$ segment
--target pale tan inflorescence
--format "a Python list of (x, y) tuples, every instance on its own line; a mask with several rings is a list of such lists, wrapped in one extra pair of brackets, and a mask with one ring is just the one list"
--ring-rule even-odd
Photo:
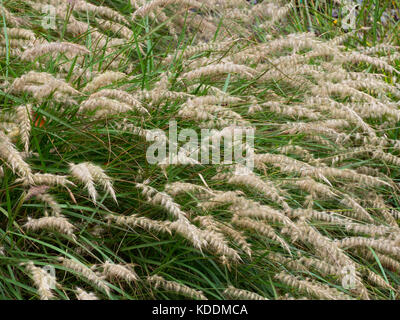
[(207, 299), (202, 292), (191, 288), (175, 281), (169, 281), (162, 277), (157, 275), (152, 275), (154, 276), (147, 276), (146, 281), (155, 289), (163, 289), (167, 291), (169, 291), (189, 297), (193, 299), (202, 300), (207, 300)]
[[(280, 34), (276, 24), (282, 24), (293, 9), (293, 1), (266, 1), (253, 5), (244, 0), (171, 0), (131, 1), (132, 12), (129, 16), (107, 6), (83, 1), (40, 0), (25, 2), (30, 9), (41, 11), (50, 3), (56, 7), (56, 29), (62, 40), (51, 42), (6, 4), (0, 7), (6, 21), (7, 36), (0, 36), (0, 56), (25, 65), (24, 71), (16, 75), (11, 71), (0, 86), (9, 100), (0, 111), (0, 182), (15, 183), (11, 189), (22, 190), (15, 225), (27, 231), (29, 237), (47, 237), (86, 248), (85, 233), (91, 220), (103, 221), (98, 227), (135, 236), (182, 242), (187, 249), (206, 259), (214, 259), (230, 270), (260, 259), (263, 268), (270, 268), (281, 299), (291, 299), (286, 293), (291, 288), (310, 298), (327, 299), (373, 298), (376, 294), (370, 284), (398, 293), (398, 287), (364, 264), (363, 259), (397, 273), (400, 268), (398, 213), (392, 200), (399, 189), (391, 175), (400, 164), (397, 152), (400, 142), (390, 131), (399, 121), (398, 47), (385, 43), (369, 48), (348, 49), (343, 45), (348, 38), (358, 35), (358, 30), (327, 40), (313, 32)], [(167, 142), (167, 135), (159, 136), (151, 128), (165, 129), (161, 117), (177, 118), (179, 125), (215, 129), (208, 141), (213, 142), (238, 128), (255, 128), (254, 168), (247, 169), (240, 165), (212, 164), (203, 165), (183, 152), (165, 159), (147, 173), (137, 161), (139, 146), (155, 141)], [(95, 250), (88, 249), (91, 260), (83, 261), (66, 256), (59, 258), (63, 269), (74, 274), (79, 282), (69, 289), (78, 300), (95, 300), (116, 292), (105, 280), (116, 286), (149, 286), (152, 292), (165, 291), (195, 299), (206, 299), (208, 294), (159, 275), (141, 276), (148, 268), (137, 268), (121, 259), (98, 258)], [(102, 149), (91, 150), (76, 161), (75, 149), (66, 140), (63, 148), (52, 148), (50, 162), (42, 162), (48, 147), (37, 151), (38, 136), (45, 134), (51, 145), (60, 132), (50, 131), (74, 127), (68, 121), (81, 123), (79, 132), (97, 141)], [(143, 21), (154, 23), (176, 41), (183, 31), (192, 39), (163, 56), (147, 47), (153, 34), (150, 28), (148, 39), (137, 41), (132, 26)], [(41, 299), (56, 298), (43, 269), (30, 262), (24, 265)], [(222, 284), (221, 296), (232, 299), (266, 299), (256, 284), (240, 289), (227, 283)], [(147, 84), (136, 85), (141, 76), (142, 61), (132, 60), (136, 53), (162, 68), (145, 76), (155, 78)], [(341, 288), (347, 267), (356, 269), (352, 290)], [(123, 198), (126, 185), (137, 194), (137, 208)], [(129, 157), (129, 177), (122, 176), (124, 168), (118, 167), (120, 157)], [(129, 138), (132, 149), (122, 150), (112, 142), (117, 136), (119, 143)], [(267, 35), (262, 41), (255, 37), (254, 27)], [(81, 200), (93, 207), (92, 211), (82, 211)], [(185, 174), (170, 174), (178, 164)], [(7, 254), (7, 243), (1, 243), (0, 254)], [(89, 159), (92, 150), (101, 160)], [(325, 283), (315, 274), (330, 278)], [(98, 235), (96, 245), (105, 239)], [(134, 54), (128, 53), (135, 43)], [(64, 14), (70, 11), (68, 22)]]
[(55, 298), (54, 290), (57, 284), (56, 279), (54, 275), (52, 275), (42, 268), (34, 265), (32, 261), (27, 262), (29, 263), (23, 264), (26, 270), (32, 278), (33, 282), (36, 287), (41, 300), (49, 300)]
[(84, 290), (78, 287), (77, 287), (75, 292), (78, 300), (99, 300), (99, 298), (92, 292), (87, 292)]

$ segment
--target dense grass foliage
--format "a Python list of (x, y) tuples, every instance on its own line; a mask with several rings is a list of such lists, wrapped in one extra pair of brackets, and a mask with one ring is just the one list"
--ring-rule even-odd
[[(287, 1), (203, 0), (131, 0), (69, 0), (1, 0), (0, 69), (0, 299), (8, 299), (326, 299), (398, 299), (400, 287), (399, 121), (400, 115), (399, 1), (364, 1), (357, 7), (354, 29), (343, 28), (348, 6), (339, 1)], [(145, 155), (154, 141), (154, 129), (162, 130), (168, 139), (171, 120), (176, 120), (179, 133), (184, 129), (214, 129), (213, 139), (237, 129), (254, 129), (254, 170), (245, 170), (241, 164), (208, 164), (194, 161), (186, 151), (175, 159), (151, 164)], [(183, 152), (185, 140), (176, 146)]]

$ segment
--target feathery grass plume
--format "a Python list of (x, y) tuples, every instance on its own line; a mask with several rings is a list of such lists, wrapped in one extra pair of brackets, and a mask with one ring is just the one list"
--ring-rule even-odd
[(57, 284), (55, 276), (53, 276), (40, 267), (36, 267), (32, 261), (27, 262), (29, 263), (23, 263), (27, 272), (31, 275), (33, 281), (41, 300), (49, 300), (55, 298), (53, 291), (52, 291)]
[(308, 279), (304, 280), (300, 280), (299, 278), (288, 273), (284, 271), (280, 272), (282, 273), (276, 274), (274, 278), (294, 288), (311, 296), (313, 296), (319, 299), (334, 300), (348, 300), (353, 298), (345, 294), (334, 288), (331, 288), (326, 285)]
[(50, 86), (52, 90), (57, 90), (63, 93), (73, 95), (80, 95), (80, 92), (72, 87), (63, 80), (54, 78), (50, 73), (42, 72), (29, 71), (29, 72), (25, 74), (19, 78), (15, 79), (8, 91), (17, 93), (23, 90), (23, 87), (30, 84), (34, 86), (41, 85), (46, 85)]
[[(351, 266), (355, 267), (355, 263), (348, 257), (338, 244), (336, 240), (333, 241), (319, 232), (313, 227), (307, 223), (305, 218), (302, 216), (296, 224), (297, 230), (290, 230), (290, 226), (282, 230), (282, 233), (286, 233), (292, 237), (293, 241), (299, 239), (304, 242), (312, 244), (315, 249), (317, 254), (324, 260), (340, 268), (343, 268)], [(369, 299), (368, 292), (357, 274), (354, 277), (356, 287), (355, 288), (356, 292), (364, 299)]]
[(77, 164), (69, 163), (69, 168), (71, 175), (79, 181), (83, 183), (88, 191), (89, 195), (94, 203), (96, 203), (97, 196), (97, 192), (95, 188), (94, 178), (86, 162), (82, 162), (84, 163)]
[(32, 40), (32, 41), (36, 40), (36, 38), (35, 33), (28, 29), (20, 28), (7, 28), (7, 34), (9, 38), (18, 39)]
[(279, 3), (272, 2), (266, 1), (268, 2), (262, 1), (264, 2), (256, 3), (254, 1), (254, 4), (251, 9), (251, 13), (259, 18), (267, 17), (271, 17), (275, 15), (277, 10), (281, 7)]
[[(150, 13), (149, 17), (153, 19), (154, 18), (157, 23), (161, 24), (165, 24), (169, 31), (169, 34), (173, 36), (176, 41), (178, 39), (178, 35), (177, 26), (175, 22), (176, 21), (171, 20), (163, 10), (162, 8), (157, 8), (151, 13)], [(182, 8), (180, 12), (181, 12), (185, 11)]]
[(369, 282), (374, 284), (382, 288), (389, 290), (396, 291), (386, 280), (379, 275), (372, 271), (368, 269), (365, 269), (364, 272)]
[(73, 58), (77, 56), (83, 55), (90, 54), (90, 51), (85, 47), (81, 45), (73, 43), (67, 42), (52, 42), (48, 43), (45, 43), (33, 46), (32, 48), (25, 50), (21, 57), (22, 60), (27, 61), (33, 61), (37, 58), (41, 56), (45, 55), (49, 53), (65, 53), (69, 58)]
[(269, 221), (282, 223), (284, 225), (289, 225), (296, 230), (296, 227), (292, 221), (282, 212), (274, 209), (266, 205), (262, 205), (259, 203), (249, 199), (239, 196), (243, 193), (236, 191), (232, 192), (221, 192), (205, 201), (198, 204), (199, 207), (205, 210), (209, 210), (222, 205), (229, 204), (229, 210), (233, 213), (238, 215), (238, 216), (264, 219)]
[(289, 228), (282, 229), (282, 233), (286, 233), (291, 236), (293, 241), (299, 239), (304, 242), (312, 244), (320, 257), (328, 261), (333, 264), (340, 266), (353, 265), (353, 263), (349, 257), (339, 247), (336, 243), (327, 237), (318, 232), (315, 228), (308, 224), (306, 222), (305, 218), (301, 218), (296, 224), (297, 228), (296, 230), (288, 230)]
[(164, 64), (170, 64), (175, 58), (185, 60), (197, 54), (212, 51), (222, 51), (234, 44), (233, 40), (227, 40), (227, 41), (207, 43), (202, 42), (198, 44), (192, 46), (188, 46), (180, 50), (174, 54), (169, 54), (163, 61)]
[(297, 172), (302, 172), (306, 170), (312, 170), (314, 167), (305, 162), (294, 159), (294, 158), (279, 154), (264, 153), (262, 154), (254, 154), (254, 163), (256, 168), (262, 170), (265, 168), (264, 164), (269, 164), (280, 168), (284, 172), (294, 173)]
[(130, 26), (130, 22), (121, 14), (117, 11), (105, 6), (99, 6), (95, 5), (83, 0), (74, 0), (73, 10), (75, 11), (86, 12), (90, 12), (98, 15), (109, 20), (119, 23), (123, 23)]
[(171, 72), (167, 71), (160, 75), (160, 79), (154, 84), (154, 88), (158, 88), (163, 90), (167, 90), (170, 88), (171, 84), (170, 77), (171, 79), (172, 75)]
[(213, 190), (213, 193), (209, 194), (202, 194), (201, 200), (207, 199), (199, 203), (197, 206), (204, 210), (211, 210), (227, 204), (232, 205), (236, 204), (244, 207), (248, 205), (247, 199), (240, 197), (244, 193), (241, 191), (219, 191)]
[(374, 237), (380, 236), (385, 237), (389, 235), (393, 236), (400, 233), (398, 227), (395, 228), (382, 225), (377, 225), (369, 224), (363, 225), (365, 224), (351, 223), (347, 223), (345, 224), (344, 225), (346, 230), (350, 231), (357, 234), (365, 234)]
[[(80, 37), (84, 34), (86, 34), (89, 30), (90, 32), (93, 44), (97, 45), (103, 49), (115, 44), (120, 44), (122, 43), (121, 39), (110, 38), (109, 41), (104, 40), (107, 36), (93, 29), (87, 23), (77, 20), (73, 15), (69, 15), (68, 23), (65, 24), (66, 32), (71, 34), (76, 37)], [(56, 17), (62, 21), (66, 20), (65, 19), (65, 13), (69, 11), (67, 4), (64, 2), (55, 2), (54, 6), (56, 10)], [(46, 1), (34, 2), (26, 0), (25, 2), (29, 3), (31, 7), (39, 11), (44, 10), (49, 3)]]
[(387, 255), (377, 252), (376, 251), (374, 256), (374, 253), (373, 255), (370, 249), (358, 248), (357, 249), (357, 253), (364, 258), (370, 261), (371, 262), (377, 262), (376, 257), (378, 258), (379, 262), (383, 266), (393, 272), (399, 272), (400, 270), (400, 262)]
[(75, 292), (76, 296), (78, 300), (99, 300), (99, 299), (95, 294), (91, 292), (87, 292), (84, 290), (78, 287), (76, 287)]
[(195, 0), (151, 0), (151, 1), (142, 6), (135, 11), (132, 16), (132, 20), (133, 20), (137, 17), (142, 17), (149, 14), (153, 10), (158, 7), (163, 7), (170, 4), (179, 4), (180, 6), (189, 7), (200, 8), (202, 7), (202, 3)]
[(355, 64), (360, 63), (365, 63), (373, 66), (377, 68), (377, 69), (381, 69), (391, 74), (395, 73), (400, 74), (400, 72), (398, 71), (384, 60), (380, 58), (374, 57), (361, 53), (353, 51), (349, 52), (336, 57), (337, 60), (342, 63), (351, 63)]
[(382, 239), (376, 239), (361, 237), (349, 237), (338, 240), (336, 238), (335, 242), (338, 247), (343, 248), (366, 247), (370, 247), (377, 250), (383, 252), (381, 253), (392, 255), (396, 257), (396, 258), (400, 258), (400, 249), (395, 241), (388, 240)]
[(48, 194), (47, 191), (50, 187), (46, 185), (42, 185), (38, 186), (31, 186), (28, 191), (25, 197), (24, 201), (26, 201), (33, 197), (35, 197), (46, 204), (51, 208), (53, 217), (54, 216), (61, 216), (61, 208), (52, 195)]
[(132, 95), (127, 92), (121, 90), (115, 89), (104, 89), (92, 94), (89, 99), (103, 97), (117, 100), (126, 104), (130, 106), (134, 109), (139, 111), (140, 113), (144, 114), (148, 114), (148, 113), (147, 109), (142, 106), (141, 102), (134, 98)]
[(10, 48), (9, 46), (8, 50), (6, 47), (1, 47), (0, 45), (0, 56), (4, 57), (5, 56), (8, 54), (11, 57), (15, 56), (16, 57), (20, 56), (22, 53), (22, 51), (20, 49), (16, 48)]
[(118, 279), (123, 280), (127, 282), (135, 282), (140, 279), (139, 278), (139, 277), (133, 269), (127, 265), (117, 264), (113, 263), (109, 261), (106, 261), (105, 263), (101, 265), (103, 269), (103, 275), (107, 278), (111, 280), (114, 279)]
[(229, 184), (237, 185), (241, 185), (260, 192), (267, 197), (273, 201), (281, 205), (284, 210), (290, 210), (289, 206), (273, 183), (262, 179), (249, 169), (243, 166), (237, 166), (236, 169), (233, 173), (224, 173), (218, 174), (211, 179), (216, 180), (220, 180), (224, 181)]
[(4, 47), (8, 44), (9, 48), (14, 48), (21, 49), (25, 50), (32, 46), (34, 42), (33, 40), (21, 39), (8, 39), (7, 43), (6, 45), (6, 40), (4, 40), (0, 38), (0, 44), (3, 48)]
[(247, 0), (204, 0), (203, 2), (209, 6), (209, 7), (213, 6), (216, 8), (214, 9), (221, 8), (222, 10), (230, 8), (234, 8), (238, 7), (241, 8), (245, 7), (245, 8), (249, 6), (249, 4)]
[(273, 227), (262, 221), (253, 220), (253, 219), (245, 217), (241, 217), (235, 214), (232, 219), (232, 223), (238, 227), (247, 230), (254, 231), (266, 237), (275, 241), (281, 245), (283, 249), (284, 249), (290, 254), (292, 254), (289, 246), (284, 239), (277, 235)]
[(133, 39), (134, 35), (133, 31), (129, 28), (113, 21), (106, 20), (99, 18), (96, 19), (96, 20), (98, 27), (102, 30), (106, 31), (110, 31), (116, 35), (129, 41), (129, 40)]
[[(10, 122), (1, 122), (0, 125), (0, 129), (5, 135), (12, 143), (16, 143), (17, 140), (20, 134), (18, 126), (14, 123)], [(22, 152), (21, 154), (24, 159), (24, 155)]]
[(116, 197), (111, 178), (109, 177), (101, 167), (90, 162), (85, 162), (80, 164), (86, 167), (92, 177), (93, 181), (98, 184), (102, 186), (104, 190), (108, 192), (116, 203), (117, 203), (117, 201)]
[(284, 225), (295, 227), (292, 221), (282, 212), (274, 209), (266, 205), (260, 205), (259, 203), (248, 200), (244, 202), (240, 201), (236, 203), (232, 206), (230, 208), (231, 211), (236, 214), (243, 217), (255, 218), (264, 219), (268, 221), (281, 223)]
[(285, 5), (286, 6), (281, 7), (274, 12), (274, 15), (273, 15), (271, 20), (264, 23), (259, 26), (259, 28), (269, 28), (276, 24), (279, 21), (285, 18), (293, 8), (293, 4), (291, 2)]
[(296, 179), (285, 181), (284, 183), (292, 184), (305, 191), (310, 193), (313, 197), (314, 198), (327, 199), (331, 199), (337, 197), (337, 194), (328, 186), (322, 183), (320, 183), (311, 178), (307, 177), (305, 178)]
[(109, 296), (110, 290), (105, 281), (89, 268), (80, 262), (76, 260), (74, 260), (62, 257), (57, 258), (67, 270), (68, 269), (79, 276), (80, 276), (84, 278), (91, 284), (103, 291)]
[(219, 256), (219, 259), (222, 264), (230, 267), (231, 263), (237, 263), (241, 261), (241, 257), (237, 251), (229, 246), (226, 240), (221, 233), (213, 231), (206, 230), (206, 231), (202, 233), (203, 237), (207, 244), (206, 246), (209, 252), (215, 255)]
[(151, 219), (144, 217), (139, 216), (135, 214), (128, 216), (115, 215), (109, 214), (106, 218), (109, 224), (113, 221), (116, 225), (123, 226), (127, 226), (133, 228), (139, 227), (151, 233), (153, 232), (160, 233), (160, 232), (165, 233), (171, 234), (171, 231), (168, 226), (164, 221), (160, 221)]
[(166, 185), (165, 187), (165, 191), (169, 194), (174, 197), (181, 194), (186, 193), (204, 193), (208, 194), (213, 195), (213, 191), (205, 187), (191, 183), (181, 182), (177, 181), (179, 182), (174, 182)]
[(290, 294), (286, 294), (282, 296), (278, 296), (276, 300), (310, 300), (309, 298), (305, 297), (295, 298), (289, 295)]
[[(336, 83), (341, 83), (349, 81), (349, 85), (357, 85), (354, 81), (361, 81), (364, 85), (368, 86), (368, 83), (372, 82), (376, 82), (380, 88), (382, 86), (390, 88), (394, 88), (394, 86), (384, 83), (384, 74), (372, 73), (358, 72), (348, 71), (338, 66), (339, 70), (335, 71), (329, 69), (335, 67), (324, 63), (324, 67), (330, 71), (325, 74), (321, 74), (321, 77), (316, 79), (317, 81), (324, 80)], [(338, 101), (337, 104), (341, 104)]]
[(159, 140), (165, 141), (166, 144), (167, 142), (167, 138), (166, 134), (162, 131), (158, 130), (157, 131), (145, 129), (138, 127), (131, 123), (129, 123), (127, 118), (124, 118), (123, 121), (117, 121), (113, 123), (117, 129), (123, 131), (132, 133), (132, 134), (140, 136), (148, 142), (151, 142)]
[(182, 100), (186, 101), (189, 98), (193, 96), (193, 95), (183, 92), (170, 91), (170, 90), (159, 88), (155, 88), (151, 90), (142, 90), (135, 93), (134, 92), (134, 97), (139, 100), (150, 100), (152, 105), (157, 104), (166, 100), (168, 101), (171, 100), (175, 101), (178, 100)]
[(365, 77), (364, 79), (353, 79), (345, 80), (341, 82), (342, 84), (347, 85), (356, 89), (359, 90), (363, 89), (372, 91), (376, 93), (386, 94), (389, 93), (394, 97), (399, 98), (400, 96), (400, 91), (398, 85), (396, 86), (387, 83), (380, 79), (373, 78), (369, 78)]
[[(307, 118), (311, 120), (317, 120), (321, 118), (321, 114), (317, 112), (312, 111), (308, 108), (300, 106), (292, 105), (291, 106), (285, 105), (279, 102), (272, 101), (266, 103), (258, 104), (260, 112), (266, 108), (275, 113), (285, 115), (292, 118), (299, 118), (297, 117)], [(253, 108), (249, 109), (249, 113), (254, 113), (257, 109)]]
[(160, 276), (156, 275), (152, 275), (154, 276), (147, 276), (146, 281), (156, 290), (160, 288), (165, 289), (163, 290), (169, 291), (186, 296), (193, 299), (200, 300), (206, 300), (208, 299), (204, 296), (203, 292), (192, 289), (187, 286), (175, 281), (169, 281)]
[[(240, 9), (238, 8), (230, 8), (225, 10), (224, 11), (224, 19), (228, 20), (234, 20), (236, 23), (239, 19), (241, 23), (242, 22), (250, 23), (253, 18), (253, 16), (251, 16), (251, 10), (247, 8)], [(227, 26), (229, 27), (229, 21)]]
[(299, 208), (297, 208), (288, 213), (289, 217), (294, 219), (297, 218), (304, 217), (315, 220), (320, 221), (332, 223), (338, 225), (342, 225), (344, 226), (348, 224), (351, 220), (347, 218), (343, 218), (338, 214), (334, 212), (316, 211), (309, 208), (305, 209)]
[(319, 259), (311, 257), (311, 258), (302, 256), (298, 260), (298, 262), (302, 264), (306, 267), (309, 268), (313, 268), (317, 270), (320, 274), (328, 276), (329, 275), (336, 275), (340, 276), (342, 274), (342, 270), (331, 264)]
[(234, 243), (235, 243), (250, 257), (251, 257), (252, 249), (251, 251), (251, 246), (247, 241), (247, 239), (245, 235), (240, 231), (236, 230), (230, 225), (222, 223), (218, 221), (216, 221), (217, 226), (221, 232), (232, 239)]
[(146, 201), (154, 205), (158, 205), (162, 207), (175, 218), (178, 219), (182, 218), (186, 218), (187, 214), (181, 210), (180, 205), (174, 202), (172, 198), (167, 194), (165, 192), (161, 192), (150, 186), (146, 183), (137, 183), (136, 186), (137, 188), (142, 190), (142, 195), (146, 197)]
[[(246, 122), (248, 121), (241, 120), (241, 124), (229, 123), (220, 130), (212, 129), (209, 135), (202, 139), (201, 144), (201, 150), (204, 150), (204, 146), (213, 150), (215, 150), (223, 139), (225, 140), (224, 142), (225, 146), (228, 146), (232, 148), (240, 148), (234, 150), (240, 150), (245, 151), (248, 157), (251, 157), (254, 153), (254, 147), (249, 145), (247, 142), (242, 143), (242, 133), (251, 131), (256, 129)], [(239, 166), (235, 168), (238, 174), (247, 173), (240, 171), (246, 170)]]
[(225, 296), (229, 299), (248, 300), (268, 300), (268, 299), (260, 295), (256, 294), (256, 293), (241, 289), (236, 288), (232, 286), (227, 286), (229, 287), (224, 290), (223, 295)]
[(380, 213), (380, 214), (384, 219), (387, 224), (397, 229), (399, 226), (396, 220), (392, 214), (391, 209), (386, 205), (384, 200), (381, 196), (370, 194), (371, 195), (367, 195), (366, 202), (371, 205), (374, 209)]
[(279, 265), (281, 265), (291, 270), (305, 272), (309, 273), (309, 269), (304, 265), (300, 263), (298, 259), (295, 259), (287, 257), (280, 253), (276, 252), (272, 252), (268, 254), (268, 259), (274, 262)]
[(392, 45), (388, 43), (379, 43), (371, 47), (366, 47), (358, 46), (357, 49), (359, 51), (368, 54), (373, 55), (379, 53), (391, 54), (393, 50), (394, 51), (398, 51), (400, 48), (400, 47)]
[(257, 72), (253, 69), (244, 65), (242, 65), (226, 62), (228, 63), (214, 64), (198, 68), (198, 69), (190, 71), (180, 76), (180, 79), (187, 80), (189, 81), (198, 79), (205, 75), (209, 76), (220, 75), (230, 73), (236, 73), (248, 79), (253, 79)]
[(363, 174), (357, 173), (356, 171), (349, 169), (341, 169), (328, 167), (324, 168), (318, 167), (310, 171), (303, 172), (303, 176), (312, 176), (318, 178), (331, 178), (342, 179), (360, 183), (368, 187), (377, 186), (389, 186), (391, 185), (387, 182), (375, 177)]
[(138, 111), (142, 114), (148, 114), (147, 109), (143, 108), (136, 108), (125, 104), (125, 103), (103, 97), (91, 99), (85, 101), (81, 106), (80, 111), (91, 109), (97, 109), (93, 117), (97, 119), (105, 118), (109, 116), (116, 115), (121, 115), (128, 112), (133, 111)]
[[(321, 122), (290, 122), (280, 126), (284, 134), (288, 134), (292, 135), (299, 134), (304, 134), (308, 135), (312, 139), (314, 139), (314, 135), (320, 135), (333, 139), (335, 143), (342, 144), (350, 139), (350, 135), (343, 133), (341, 133), (334, 129), (327, 126), (323, 126)], [(343, 124), (349, 125), (347, 121), (343, 120)], [(320, 137), (317, 136), (318, 142)]]
[(197, 105), (193, 104), (191, 100), (188, 100), (179, 110), (177, 114), (180, 118), (193, 120), (197, 121), (201, 121), (199, 125), (201, 127), (209, 128), (222, 127), (222, 128), (231, 126), (242, 127), (250, 127), (250, 123), (246, 120), (242, 118), (242, 116), (231, 109), (216, 105), (204, 105), (200, 107)]
[[(329, 112), (334, 116), (338, 117), (342, 117), (357, 125), (362, 129), (370, 136), (373, 138), (376, 138), (376, 134), (374, 130), (374, 129), (363, 120), (356, 111), (347, 106), (344, 106), (339, 109), (333, 109), (335, 110), (330, 109)], [(320, 110), (322, 109), (320, 105)]]
[(14, 173), (18, 174), (21, 178), (25, 179), (30, 183), (32, 183), (32, 172), (31, 168), (28, 163), (23, 160), (21, 153), (17, 151), (17, 150), (8, 137), (0, 130), (0, 158), (11, 168)]
[(79, 96), (80, 92), (76, 90), (64, 81), (65, 80), (55, 78), (51, 75), (47, 73), (31, 71), (26, 74), (14, 80), (14, 81), (8, 90), (11, 93), (18, 94), (29, 93), (33, 95), (33, 97), (39, 101), (43, 100), (51, 95), (55, 101), (65, 103), (69, 105), (77, 105), (76, 101), (70, 96)]
[(173, 165), (191, 165), (189, 166), (201, 165), (201, 163), (193, 157), (193, 153), (188, 151), (184, 148), (179, 148), (177, 154), (169, 155), (158, 163), (158, 164), (164, 171), (168, 166)]
[(255, 166), (260, 169), (264, 169), (263, 165), (267, 163), (280, 168), (283, 172), (296, 173), (300, 173), (304, 177), (314, 177), (328, 181), (329, 178), (343, 179), (361, 183), (367, 186), (380, 186), (384, 185), (389, 186), (389, 183), (375, 177), (358, 173), (356, 171), (349, 169), (341, 169), (329, 167), (315, 167), (303, 162), (286, 156), (267, 153), (263, 154), (254, 154), (254, 160)]
[(378, 101), (368, 103), (357, 103), (352, 105), (352, 109), (359, 115), (363, 118), (370, 118), (381, 119), (384, 117), (388, 117), (388, 122), (398, 121), (400, 118), (400, 114), (399, 110), (395, 109), (395, 106), (392, 107), (390, 103), (382, 103)]
[(233, 249), (228, 246), (228, 243), (224, 236), (225, 235), (229, 236), (237, 241), (237, 243), (248, 256), (251, 256), (251, 251), (250, 247), (245, 238), (240, 232), (233, 229), (217, 221), (211, 216), (199, 216), (194, 219), (195, 222), (199, 222), (202, 227), (205, 228), (205, 232), (203, 232), (204, 237), (208, 243), (208, 246), (211, 252), (216, 253), (224, 257), (222, 261), (230, 260), (234, 262), (240, 261), (240, 257), (238, 253)]
[(39, 200), (43, 202), (48, 205), (51, 209), (52, 215), (56, 217), (60, 217), (61, 215), (61, 208), (60, 206), (50, 194), (46, 193), (41, 193), (43, 194), (37, 194), (36, 197)]
[(79, 112), (84, 112), (97, 110), (97, 112), (102, 112), (105, 114), (118, 114), (134, 110), (128, 104), (104, 97), (99, 97), (97, 98), (90, 98), (86, 100), (80, 105)]
[(311, 90), (311, 93), (315, 95), (320, 95), (324, 97), (329, 97), (333, 95), (337, 95), (344, 99), (350, 97), (351, 101), (366, 101), (372, 103), (376, 102), (377, 99), (370, 95), (354, 88), (346, 84), (342, 83), (337, 83), (325, 82), (314, 86)]
[[(212, 240), (210, 243), (210, 238), (207, 239), (208, 234), (204, 232), (191, 223), (185, 216), (179, 216), (178, 219), (172, 222), (167, 220), (165, 223), (168, 229), (173, 231), (178, 234), (192, 243), (194, 247), (200, 250), (208, 245), (213, 246)], [(236, 257), (237, 255), (235, 250), (230, 250), (229, 246), (227, 251), (233, 252), (232, 253), (232, 256)]]
[(262, 64), (257, 67), (257, 70), (260, 74), (263, 73), (260, 77), (256, 78), (258, 83), (263, 83), (272, 81), (276, 81), (283, 82), (290, 86), (295, 87), (302, 86), (300, 87), (308, 88), (312, 87), (314, 83), (308, 79), (308, 76), (318, 76), (321, 72), (320, 67), (316, 66), (308, 65), (301, 65), (289, 66), (284, 69), (285, 71), (283, 72), (279, 69), (273, 69), (265, 72), (265, 68)]
[(68, 219), (62, 216), (48, 216), (46, 217), (42, 217), (38, 219), (35, 219), (28, 217), (28, 221), (24, 225), (25, 228), (30, 231), (46, 230), (53, 231), (53, 230), (70, 237), (74, 240), (76, 240), (76, 236), (74, 234), (75, 227), (68, 221)]
[(361, 128), (372, 137), (376, 137), (376, 133), (362, 118), (358, 113), (354, 110), (352, 105), (348, 106), (337, 102), (327, 97), (307, 97), (306, 100), (306, 104), (311, 104), (313, 108), (316, 108), (317, 110), (327, 112), (336, 118), (342, 118), (347, 120), (357, 125)]
[(250, 54), (252, 63), (258, 63), (264, 59), (269, 55), (280, 51), (284, 49), (292, 49), (294, 53), (304, 49), (310, 48), (313, 49), (318, 48), (320, 44), (316, 41), (314, 33), (308, 32), (310, 33), (295, 33), (289, 34), (267, 42), (258, 45), (252, 46), (235, 54), (230, 58), (236, 63), (240, 63), (246, 61)]
[(233, 125), (241, 126), (245, 126), (249, 125), (248, 121), (244, 120), (241, 115), (229, 109), (219, 106), (204, 106), (200, 108), (196, 106), (189, 103), (189, 104), (182, 106), (179, 110), (177, 114), (180, 118), (193, 120), (201, 122), (200, 127), (211, 128), (220, 127), (235, 126)]
[(389, 153), (387, 153), (383, 151), (380, 149), (374, 149), (376, 150), (371, 150), (372, 154), (371, 155), (373, 159), (376, 159), (381, 160), (387, 163), (394, 164), (392, 165), (399, 166), (400, 164), (400, 157), (395, 156)]
[(263, 108), (260, 106), (256, 97), (251, 97), (250, 101), (248, 101), (252, 103), (251, 104), (248, 109), (247, 113), (250, 115), (252, 115), (258, 112), (262, 111)]
[(126, 77), (126, 74), (125, 74), (121, 72), (109, 71), (104, 72), (104, 73), (97, 76), (90, 82), (84, 87), (83, 92), (90, 93), (96, 91), (100, 88), (109, 85)]
[(28, 179), (24, 177), (24, 178), (17, 179), (16, 182), (22, 182), (24, 186), (36, 185), (57, 186), (61, 186), (66, 188), (69, 186), (75, 186), (72, 182), (67, 179), (67, 176), (56, 175), (54, 174), (49, 174), (35, 173), (31, 175), (30, 174), (29, 179)]
[(369, 29), (368, 27), (362, 27), (359, 29), (353, 30), (349, 32), (342, 34), (339, 35), (335, 37), (328, 41), (327, 40), (327, 45), (328, 45), (333, 48), (338, 46), (345, 42), (345, 41), (351, 37), (356, 33), (360, 31), (365, 31)]
[[(343, 194), (343, 198), (341, 201), (341, 203), (353, 209), (352, 211), (348, 213), (351, 216), (358, 219), (370, 222), (374, 222), (374, 221), (370, 214), (359, 204), (350, 196), (347, 194)], [(343, 214), (347, 215), (347, 212), (343, 212)]]
[(20, 106), (16, 108), (16, 120), (18, 121), (18, 125), (20, 130), (21, 140), (24, 146), (25, 153), (29, 151), (29, 144), (31, 128), (31, 119), (30, 119), (32, 112), (32, 107), (31, 105), (27, 105), (25, 106)]
[(24, 25), (27, 25), (23, 18), (17, 17), (5, 8), (3, 4), (1, 4), (0, 7), (1, 13), (4, 14), (5, 18), (7, 22), (7, 25), (11, 25), (17, 27)]
[(223, 95), (219, 96), (209, 95), (205, 95), (207, 96), (203, 96), (195, 97), (191, 98), (191, 103), (194, 105), (228, 105), (236, 103), (242, 102), (242, 99), (237, 97), (227, 95), (223, 96)]

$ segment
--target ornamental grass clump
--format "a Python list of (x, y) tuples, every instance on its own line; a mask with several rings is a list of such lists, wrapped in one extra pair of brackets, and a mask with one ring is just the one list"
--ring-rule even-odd
[[(348, 30), (340, 17), (335, 23), (327, 2), (219, 0), (168, 0), (106, 1), (19, 0), (2, 2), (0, 9), (4, 22), (0, 37), (1, 80), (0, 85), (0, 292), (3, 299), (59, 299), (63, 300), (132, 299), (396, 299), (399, 294), (400, 247), (399, 170), (400, 160), (398, 123), (400, 119), (399, 48), (399, 26), (389, 13), (400, 6), (399, 0), (388, 4), (388, 18), (382, 19), (366, 10), (374, 1), (364, 1), (357, 12), (356, 25)], [(49, 4), (55, 9), (53, 18), (43, 24), (43, 12)], [(370, 26), (362, 24), (373, 19)]]

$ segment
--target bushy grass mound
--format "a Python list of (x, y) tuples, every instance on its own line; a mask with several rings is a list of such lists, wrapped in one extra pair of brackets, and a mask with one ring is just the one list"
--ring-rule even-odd
[[(399, 1), (387, 1), (383, 6), (368, 0), (358, 7), (353, 31), (341, 25), (348, 12), (341, 1), (291, 1), (199, 0), (117, 0), (95, 1), (73, 0), (2, 0), (0, 116), (0, 299), (163, 299), (398, 299), (400, 280), (399, 146), (400, 94), (398, 79), (400, 60), (397, 16)], [(172, 121), (177, 123), (177, 131), (213, 129), (209, 141), (215, 141), (238, 130), (254, 130), (254, 145), (243, 142), (242, 148), (253, 156), (254, 167), (248, 168), (242, 163), (205, 163), (185, 149), (186, 140), (170, 143)], [(147, 153), (156, 142), (179, 153), (151, 164)]]

